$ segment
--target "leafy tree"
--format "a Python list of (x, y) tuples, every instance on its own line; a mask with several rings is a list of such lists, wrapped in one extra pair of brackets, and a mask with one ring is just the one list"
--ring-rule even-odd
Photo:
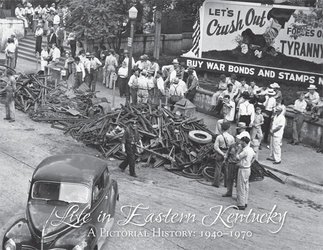
[(93, 43), (99, 41), (103, 44), (106, 40), (111, 48), (119, 50), (121, 43), (122, 33), (124, 30), (124, 23), (127, 23), (128, 13), (129, 8), (136, 2), (129, 0), (62, 0), (61, 5), (68, 4), (71, 12), (70, 16), (67, 21), (67, 26), (75, 31), (78, 37), (87, 41), (92, 41)]

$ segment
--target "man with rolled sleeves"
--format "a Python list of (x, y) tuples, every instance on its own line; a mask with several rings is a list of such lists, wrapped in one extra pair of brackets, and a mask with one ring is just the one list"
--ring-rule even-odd
[(214, 145), (214, 149), (216, 153), (216, 158), (214, 175), (214, 179), (212, 185), (218, 188), (220, 184), (220, 178), (222, 165), (227, 151), (230, 146), (230, 145), (234, 144), (235, 141), (233, 136), (232, 135), (228, 133), (228, 131), (230, 127), (230, 123), (228, 122), (223, 122), (221, 125), (221, 132), (216, 138)]
[(241, 137), (239, 134), (236, 138), (240, 140), (241, 148), (241, 152), (237, 154), (237, 158), (239, 161), (238, 165), (239, 167), (238, 171), (237, 184), (237, 205), (236, 209), (240, 210), (244, 210), (247, 206), (249, 193), (249, 179), (251, 172), (251, 165), (255, 158), (255, 153), (251, 147), (250, 146), (250, 140), (249, 138), (245, 136)]
[(133, 119), (132, 124), (129, 124), (125, 130), (122, 142), (122, 151), (126, 153), (126, 157), (125, 159), (119, 166), (122, 172), (126, 169), (129, 164), (129, 166), (130, 176), (137, 177), (136, 173), (135, 172), (135, 167), (136, 157), (135, 155), (137, 151), (137, 145), (143, 146), (142, 145), (142, 144), (138, 130), (137, 125), (137, 121)]

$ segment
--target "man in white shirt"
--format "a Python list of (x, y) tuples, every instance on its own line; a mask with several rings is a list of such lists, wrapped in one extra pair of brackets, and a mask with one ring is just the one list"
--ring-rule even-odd
[(60, 23), (60, 17), (57, 12), (56, 10), (54, 13), (53, 23), (55, 31), (56, 31)]
[[(128, 50), (124, 50), (124, 55), (125, 57), (123, 61), (124, 62), (126, 63), (126, 67), (128, 67), (129, 61), (129, 54)], [(134, 68), (135, 64), (135, 61), (133, 57), (132, 58), (132, 63), (131, 68)]]
[(160, 100), (163, 104), (165, 101), (165, 85), (164, 81), (162, 77), (162, 71), (157, 71), (157, 74), (155, 78), (156, 83), (155, 83), (157, 87), (158, 91), (157, 89), (157, 96), (158, 100)]
[(220, 184), (220, 180), (221, 170), (225, 155), (231, 145), (235, 143), (234, 137), (230, 134), (229, 135), (228, 130), (230, 127), (230, 123), (228, 122), (223, 122), (221, 126), (221, 134), (219, 134), (216, 138), (214, 145), (214, 149), (216, 153), (215, 171), (214, 175), (214, 179), (212, 185), (218, 188), (219, 188)]
[(15, 15), (17, 19), (19, 19), (23, 21), (25, 30), (28, 28), (28, 21), (23, 14), (22, 9), (22, 5), (20, 4), (19, 3), (15, 9)]
[(127, 101), (128, 102), (130, 103), (130, 95), (131, 97), (131, 103), (135, 105), (137, 104), (137, 100), (138, 84), (138, 79), (140, 75), (140, 70), (138, 69), (137, 68), (131, 76), (128, 83), (129, 91), (129, 93), (126, 93)]
[(116, 74), (116, 70), (118, 66), (118, 62), (116, 58), (113, 54), (114, 54), (114, 50), (112, 49), (109, 50), (109, 55), (106, 57), (105, 62), (104, 69), (106, 73), (105, 72), (105, 77), (104, 82), (107, 88), (108, 88), (112, 89), (114, 84), (115, 79), (114, 78)]
[(52, 48), (50, 52), (50, 57), (52, 58), (51, 63), (52, 66), (54, 66), (58, 64), (59, 62), (60, 56), (61, 58), (61, 53), (59, 49), (57, 48), (56, 44), (52, 44)]
[(318, 104), (320, 100), (320, 97), (317, 91), (316, 92), (317, 87), (316, 86), (311, 84), (307, 89), (309, 90), (309, 92), (305, 94), (305, 100), (307, 103), (307, 109), (309, 112), (312, 108), (314, 106)]
[(275, 114), (273, 118), (272, 125), (270, 131), (271, 140), (270, 141), (270, 157), (266, 159), (269, 160), (274, 161), (273, 164), (280, 164), (281, 162), (281, 151), (282, 141), (284, 130), (286, 124), (286, 120), (283, 114), (282, 113), (282, 109), (279, 105), (277, 108), (276, 106)]
[(148, 90), (149, 86), (148, 88), (147, 71), (143, 69), (138, 79), (138, 86), (137, 99), (138, 103), (146, 103), (148, 102), (148, 98), (149, 94)]
[(227, 84), (231, 83), (233, 86), (233, 92), (235, 93), (235, 97), (237, 95), (241, 86), (241, 84), (238, 80), (237, 82), (237, 78), (236, 74), (231, 74), (229, 78), (228, 76), (226, 79)]
[(255, 153), (251, 147), (250, 146), (250, 139), (247, 137), (239, 135), (237, 138), (240, 142), (242, 148), (242, 152), (238, 153), (237, 157), (240, 161), (238, 165), (239, 165), (238, 175), (237, 180), (237, 209), (239, 210), (243, 210), (247, 207), (249, 194), (249, 179), (251, 172), (251, 166), (255, 158)]
[(143, 55), (139, 57), (141, 58), (136, 62), (136, 66), (141, 70), (149, 70), (151, 66), (151, 62), (148, 60), (148, 56), (147, 55)]
[(118, 71), (118, 85), (119, 89), (120, 97), (126, 96), (127, 90), (127, 86), (128, 70), (128, 66), (126, 62), (124, 61), (123, 61), (121, 66)]
[(296, 145), (298, 145), (300, 141), (300, 136), (301, 130), (304, 120), (304, 113), (306, 112), (306, 108), (307, 104), (304, 98), (304, 94), (302, 92), (299, 96), (299, 97), (295, 102), (293, 108), (295, 115), (293, 119), (293, 135), (292, 133), (293, 140), (291, 144)]
[(240, 105), (238, 107), (237, 121), (246, 123), (247, 126), (251, 128), (252, 126), (252, 122), (254, 121), (255, 113), (254, 105), (250, 103), (249, 104), (248, 98), (249, 100), (249, 94), (247, 93), (243, 93), (241, 97), (242, 98), (241, 101)]
[(264, 103), (265, 108), (263, 112), (264, 120), (264, 122), (262, 126), (262, 129), (264, 136), (263, 138), (265, 143), (268, 143), (268, 140), (270, 128), (271, 119), (273, 114), (274, 109), (276, 106), (276, 100), (274, 97), (276, 93), (273, 89), (267, 89), (266, 93), (266, 100)]
[(102, 65), (102, 64), (99, 59), (95, 57), (95, 53), (91, 53), (88, 60), (85, 65), (86, 69), (88, 72), (88, 77), (89, 87), (93, 93), (94, 91), (95, 93), (96, 87), (98, 76), (98, 70)]
[(223, 104), (222, 111), (224, 119), (222, 119), (218, 120), (216, 125), (215, 134), (220, 134), (220, 130), (221, 126), (225, 121), (229, 122), (233, 122), (234, 121), (235, 111), (235, 102), (231, 100), (229, 95), (225, 95), (223, 98)]

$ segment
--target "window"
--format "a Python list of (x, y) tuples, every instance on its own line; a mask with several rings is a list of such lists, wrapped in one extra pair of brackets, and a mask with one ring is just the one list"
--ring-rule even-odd
[(83, 184), (75, 183), (69, 183), (65, 182), (61, 183), (57, 182), (48, 182), (38, 181), (33, 184), (32, 193), (32, 199), (52, 200), (56, 200), (63, 201), (70, 203), (78, 203), (85, 204), (89, 202), (90, 198), (90, 191), (89, 187)]

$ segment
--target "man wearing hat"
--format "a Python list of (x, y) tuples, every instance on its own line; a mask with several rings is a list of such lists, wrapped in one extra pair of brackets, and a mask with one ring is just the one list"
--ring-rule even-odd
[(280, 85), (278, 83), (274, 82), (275, 83), (270, 84), (270, 88), (274, 89), (275, 93), (276, 93), (274, 97), (278, 102), (282, 100), (282, 93), (280, 89)]
[(173, 105), (177, 102), (183, 98), (184, 98), (185, 92), (187, 90), (183, 89), (183, 86), (181, 85), (179, 85), (180, 79), (176, 78), (174, 79), (173, 79), (170, 85), (169, 90), (169, 97), (170, 95), (169, 102), (172, 106)]
[(244, 136), (238, 135), (237, 138), (240, 142), (241, 146), (241, 151), (237, 156), (238, 161), (239, 159), (238, 167), (239, 165), (237, 180), (237, 209), (239, 210), (243, 210), (247, 207), (249, 194), (249, 179), (251, 172), (251, 167), (252, 163), (255, 159), (255, 153), (251, 147), (250, 146), (250, 138)]
[(275, 114), (273, 118), (272, 125), (270, 131), (270, 157), (266, 159), (274, 162), (272, 163), (274, 164), (280, 164), (281, 162), (281, 151), (282, 141), (286, 120), (283, 114), (282, 113), (283, 110), (281, 106), (277, 106), (275, 110)]
[(138, 85), (137, 98), (137, 102), (140, 103), (147, 103), (148, 101), (149, 94), (148, 89), (149, 89), (148, 85), (147, 72), (146, 70), (142, 70), (138, 79)]
[(141, 70), (149, 70), (151, 66), (151, 62), (147, 59), (149, 59), (148, 55), (144, 54), (145, 55), (140, 56), (140, 58), (136, 63), (135, 65)]
[(227, 88), (226, 76), (223, 74), (221, 74), (219, 78), (218, 89), (213, 95), (212, 98), (212, 106), (216, 106), (216, 105), (218, 102), (219, 97), (222, 95), (223, 91), (225, 91)]
[(221, 126), (221, 133), (217, 136), (214, 144), (214, 148), (216, 155), (214, 178), (212, 185), (218, 188), (220, 186), (220, 182), (221, 170), (225, 155), (230, 146), (231, 145), (235, 143), (234, 137), (230, 134), (229, 135), (228, 130), (230, 127), (230, 123), (228, 122), (223, 122)]
[(122, 151), (126, 153), (126, 157), (124, 161), (119, 165), (119, 167), (123, 172), (129, 164), (129, 167), (130, 175), (134, 177), (138, 177), (137, 176), (135, 172), (135, 167), (136, 157), (135, 155), (137, 151), (137, 147), (138, 145), (142, 146), (142, 142), (138, 131), (137, 122), (136, 120), (132, 120), (132, 124), (129, 124), (125, 130), (122, 141)]
[(313, 106), (317, 105), (319, 103), (320, 99), (319, 93), (316, 91), (317, 87), (316, 86), (311, 84), (307, 89), (309, 90), (309, 92), (305, 94), (305, 100), (307, 103), (307, 110), (309, 111), (311, 110)]
[(229, 148), (225, 156), (224, 161), (224, 185), (227, 189), (227, 192), (221, 197), (232, 197), (232, 195), (234, 180), (237, 184), (237, 180), (238, 166), (239, 160), (237, 157), (238, 153), (241, 152), (241, 147), (239, 139), (236, 139), (235, 143), (229, 146)]
[(35, 34), (36, 42), (35, 53), (39, 55), (41, 54), (42, 46), (42, 38), (44, 33), (42, 27), (41, 23), (38, 23), (36, 27)]
[[(128, 50), (124, 50), (124, 58), (123, 62), (127, 63), (126, 64), (127, 69), (128, 68), (129, 62), (129, 51)], [(132, 58), (132, 67), (133, 69), (135, 65), (135, 61), (133, 57)]]
[(233, 91), (235, 94), (236, 95), (237, 95), (241, 86), (241, 84), (237, 79), (236, 73), (235, 75), (234, 73), (229, 76), (231, 77), (227, 77), (226, 80), (227, 84), (230, 83), (232, 83), (233, 87)]
[(300, 93), (299, 96), (299, 97), (294, 103), (293, 109), (295, 113), (295, 115), (293, 119), (293, 131), (292, 135), (293, 139), (291, 143), (292, 144), (294, 145), (298, 145), (300, 141), (300, 136), (301, 130), (304, 120), (304, 113), (306, 112), (306, 108), (307, 104), (305, 100), (304, 99), (304, 93)]
[(189, 66), (187, 72), (188, 72), (188, 76), (186, 82), (187, 87), (188, 89), (186, 94), (186, 98), (192, 102), (194, 101), (194, 98), (196, 94), (197, 90), (197, 88), (199, 85), (197, 76), (194, 73), (195, 68), (193, 66)]
[(155, 72), (153, 69), (149, 69), (147, 72), (147, 77), (148, 93), (148, 102), (150, 103), (154, 103), (155, 99), (155, 92), (156, 88), (154, 76)]
[(239, 135), (241, 137), (248, 137), (249, 139), (251, 138), (249, 132), (245, 129), (249, 127), (246, 126), (246, 123), (242, 122), (238, 122), (237, 126), (236, 127), (237, 135)]
[(14, 94), (16, 90), (16, 80), (14, 76), (9, 72), (6, 74), (8, 74), (7, 77), (3, 78), (4, 81), (8, 83), (7, 84), (5, 88), (0, 91), (0, 95), (1, 94), (4, 92), (6, 94), (5, 105), (6, 112), (6, 116), (4, 119), (4, 120), (8, 120), (10, 122), (14, 122), (15, 120), (15, 103)]
[(265, 99), (264, 106), (264, 110), (263, 114), (264, 118), (264, 122), (262, 126), (262, 129), (264, 137), (263, 138), (265, 143), (268, 143), (268, 139), (269, 135), (271, 121), (274, 109), (276, 106), (276, 101), (275, 97), (274, 97), (276, 93), (273, 89), (270, 88), (266, 90), (265, 95), (266, 101)]
[[(173, 60), (171, 65), (165, 65), (162, 67), (163, 77), (166, 78), (167, 78), (165, 84), (166, 82), (166, 84), (171, 82), (170, 76), (172, 72), (178, 69), (179, 67), (179, 62), (177, 58), (173, 59)], [(175, 76), (176, 78), (176, 74), (175, 72)]]
[(105, 76), (104, 83), (106, 87), (112, 89), (114, 84), (115, 79), (116, 80), (114, 76), (116, 71), (116, 69), (118, 66), (118, 62), (115, 56), (113, 55), (114, 51), (115, 50), (111, 49), (110, 48), (109, 53), (105, 60), (104, 70), (105, 72)]
[(55, 33), (55, 31), (53, 27), (51, 27), (49, 31), (49, 33), (47, 37), (47, 40), (48, 44), (56, 44), (57, 42), (57, 37)]
[(87, 72), (88, 77), (87, 81), (88, 80), (89, 87), (92, 92), (94, 92), (96, 91), (96, 87), (98, 76), (98, 70), (102, 65), (101, 61), (97, 58), (95, 57), (95, 53), (87, 53), (88, 60), (87, 61), (85, 65), (85, 68)]

